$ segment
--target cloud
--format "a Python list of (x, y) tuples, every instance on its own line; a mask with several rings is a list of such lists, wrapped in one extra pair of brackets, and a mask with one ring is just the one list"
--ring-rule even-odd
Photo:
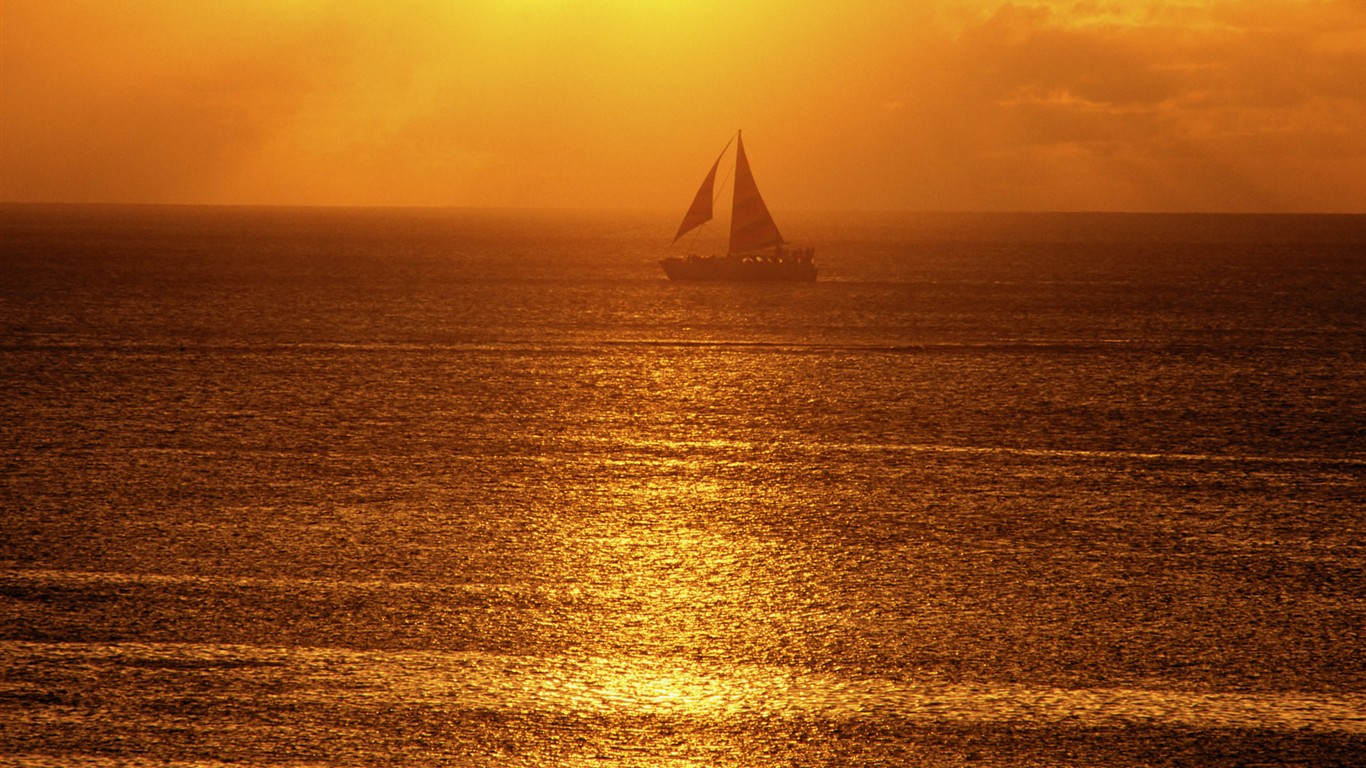
[[(339, 74), (336, 43), (312, 28), (228, 12), (227, 6), (121, 4), (59, 1), (49, 5), (7, 2), (2, 77), (5, 125), (0, 152), (0, 194), (10, 198), (174, 201), (198, 197), (224, 177), (305, 105), (309, 93)], [(160, 23), (148, 26), (144, 14), (156, 13)]]
[[(985, 125), (974, 161), (987, 157), (1012, 166), (1017, 179), (1003, 191), (1061, 206), (1069, 203), (1037, 180), (1052, 180), (1071, 197), (1090, 189), (1103, 204), (1165, 209), (1173, 204), (1217, 209), (1271, 206), (1335, 209), (1361, 207), (1361, 198), (1339, 197), (1361, 189), (1347, 175), (1365, 170), (1366, 77), (1366, 16), (1340, 3), (1259, 3), (1253, 11), (1248, 4), (1150, 6), (1142, 16), (1125, 17), (1110, 6), (1079, 4), (1064, 8), (1006, 5), (962, 31), (953, 54), (962, 102), (949, 106), (955, 114), (973, 116)], [(1324, 194), (1312, 192), (1307, 174), (1325, 176)]]

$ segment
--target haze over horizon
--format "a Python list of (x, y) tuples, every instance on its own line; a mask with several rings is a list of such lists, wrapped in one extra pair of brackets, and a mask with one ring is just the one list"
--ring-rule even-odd
[(0, 21), (0, 201), (224, 204), (683, 209), (718, 151), (738, 126), (768, 203), (773, 209), (1366, 213), (1366, 4), (1364, 0), (1112, 3), (937, 0), (910, 8), (868, 0), (840, 3), (754, 3), (515, 0), (360, 2), (208, 0), (204, 3), (5, 0)]

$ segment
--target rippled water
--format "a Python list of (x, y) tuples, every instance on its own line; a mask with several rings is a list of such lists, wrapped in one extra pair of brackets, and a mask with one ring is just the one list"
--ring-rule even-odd
[(818, 245), (823, 279), (812, 285), (709, 286), (669, 284), (653, 262), (669, 216), (406, 211), (0, 207), (0, 505), (0, 765), (1135, 765), (1356, 764), (1366, 752), (1364, 556), (1366, 217), (808, 215), (792, 222)]

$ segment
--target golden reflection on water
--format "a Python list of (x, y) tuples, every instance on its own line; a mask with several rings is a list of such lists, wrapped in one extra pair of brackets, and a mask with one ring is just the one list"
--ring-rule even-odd
[(767, 615), (780, 604), (781, 583), (765, 562), (772, 559), (772, 545), (728, 528), (726, 523), (707, 514), (726, 505), (727, 488), (715, 481), (690, 481), (696, 470), (691, 466), (678, 478), (663, 469), (644, 481), (628, 479), (601, 490), (602, 502), (595, 514), (564, 527), (554, 552), (555, 568), (596, 596), (585, 616), (573, 617), (585, 621), (589, 646), (608, 655), (642, 653), (684, 658), (717, 658), (723, 642), (734, 642), (767, 623)]
[(665, 355), (638, 376), (650, 382), (653, 399), (636, 401), (645, 412), (624, 415), (614, 412), (615, 403), (599, 401), (603, 413), (583, 415), (580, 420), (602, 424), (601, 431), (587, 440), (600, 443), (603, 470), (592, 473), (592, 487), (580, 490), (591, 497), (574, 502), (582, 514), (558, 516), (556, 536), (541, 570), (547, 577), (571, 580), (584, 589), (585, 601), (562, 619), (577, 628), (579, 652), (600, 661), (598, 686), (604, 700), (639, 709), (698, 715), (726, 709), (727, 687), (716, 677), (733, 675), (736, 651), (762, 654), (765, 634), (790, 607), (794, 585), (789, 582), (785, 559), (776, 555), (775, 542), (742, 525), (753, 498), (765, 490), (746, 482), (739, 467), (765, 450), (738, 435), (717, 433), (707, 427), (707, 412), (731, 406), (726, 397), (743, 388), (746, 371), (703, 366), (689, 355)]
[[(392, 652), (318, 648), (274, 648), (173, 643), (35, 643), (0, 641), (0, 658), (17, 659), (36, 670), (121, 670), (116, 692), (137, 694), (108, 700), (109, 711), (38, 707), (23, 717), (158, 721), (175, 710), (157, 706), (183, 700), (188, 686), (226, 683), (262, 690), (261, 706), (341, 705), (337, 693), (344, 690), (347, 707), (424, 706), (525, 715), (622, 718), (660, 717), (716, 723), (731, 719), (820, 717), (835, 722), (890, 716), (925, 723), (1068, 723), (1089, 728), (1135, 722), (1204, 728), (1248, 728), (1366, 735), (1366, 694), (1203, 693), (1157, 688), (1059, 688), (1004, 684), (926, 684), (886, 678), (809, 672), (782, 665), (696, 662), (650, 658), (533, 657), (472, 652), (410, 651)], [(276, 686), (284, 675), (291, 685)]]
[[(553, 515), (554, 536), (538, 566), (542, 579), (573, 583), (583, 598), (557, 618), (572, 629), (573, 652), (591, 661), (597, 697), (628, 710), (714, 716), (753, 708), (748, 692), (763, 691), (771, 706), (782, 709), (793, 692), (784, 684), (790, 644), (819, 641), (835, 618), (814, 608), (811, 572), (829, 572), (828, 564), (797, 562), (821, 556), (821, 547), (784, 548), (785, 537), (773, 535), (769, 519), (800, 500), (785, 492), (779, 477), (756, 475), (756, 467), (771, 466), (773, 424), (749, 423), (756, 398), (766, 402), (781, 392), (781, 372), (751, 370), (753, 355), (697, 355), (684, 352), (657, 355), (625, 375), (617, 365), (600, 371), (596, 378), (605, 390), (649, 391), (650, 398), (633, 397), (629, 414), (611, 395), (584, 401), (576, 423), (599, 425), (592, 433), (575, 432), (596, 464), (582, 486), (570, 487), (575, 514)], [(765, 357), (766, 365), (791, 365), (785, 357)]]

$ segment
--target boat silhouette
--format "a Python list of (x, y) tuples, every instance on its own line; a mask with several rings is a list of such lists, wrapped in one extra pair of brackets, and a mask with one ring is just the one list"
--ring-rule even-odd
[[(669, 279), (677, 281), (815, 281), (817, 273), (813, 248), (793, 248), (783, 238), (759, 191), (748, 162), (741, 134), (738, 130), (733, 140), (736, 144), (735, 177), (728, 247), (725, 255), (702, 256), (694, 254), (663, 258), (660, 263)], [(712, 219), (717, 171), (730, 145), (729, 141), (704, 179), (680, 225), (673, 243)]]

